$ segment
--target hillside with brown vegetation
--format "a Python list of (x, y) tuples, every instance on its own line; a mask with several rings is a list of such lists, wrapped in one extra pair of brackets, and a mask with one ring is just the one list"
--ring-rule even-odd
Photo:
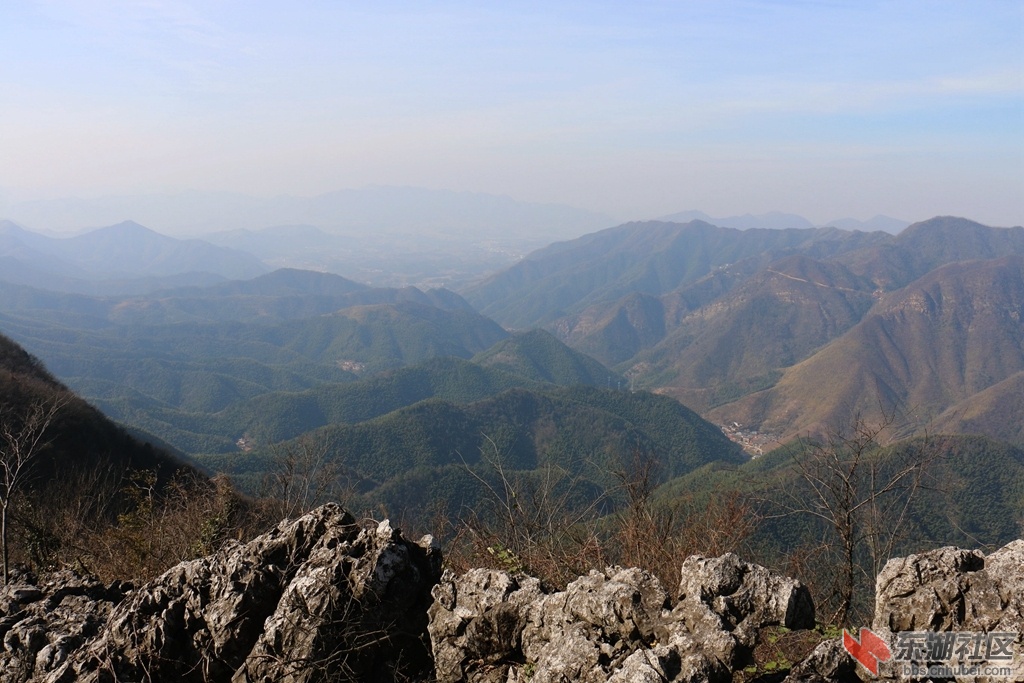
[(853, 329), (808, 358), (786, 369), (775, 386), (709, 412), (711, 419), (753, 424), (786, 438), (834, 424), (851, 414), (867, 414), (897, 408), (910, 409), (919, 428), (928, 425), (934, 417), (960, 403), (963, 411), (974, 396), (1024, 369), (1024, 339), (1020, 315), (1024, 307), (1024, 258), (1008, 257), (996, 260), (950, 264), (937, 269), (908, 286), (883, 297)]
[(1024, 228), (993, 228), (963, 218), (939, 217), (913, 224), (897, 236), (836, 230), (730, 231), (705, 224), (629, 224), (534, 253), (517, 266), (465, 292), (473, 303), (510, 324), (541, 323), (567, 343), (593, 356), (629, 378), (631, 385), (671, 395), (718, 424), (738, 424), (778, 442), (864, 414), (897, 408), (913, 415), (916, 428), (960, 429), (954, 415), (972, 415), (968, 429), (995, 437), (1009, 434), (1001, 388), (981, 395), (1021, 370), (1020, 341), (1024, 336), (1020, 258), (1024, 257)]

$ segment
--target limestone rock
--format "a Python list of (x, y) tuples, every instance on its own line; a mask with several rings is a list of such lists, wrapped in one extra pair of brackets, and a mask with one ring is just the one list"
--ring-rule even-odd
[(430, 610), (430, 631), (438, 681), (530, 681), (536, 683), (560, 681), (726, 681), (731, 677), (730, 670), (738, 648), (748, 647), (760, 627), (775, 623), (796, 628), (813, 623), (813, 608), (806, 587), (756, 566), (741, 562), (734, 556), (712, 559), (693, 557), (684, 562), (679, 602), (673, 607), (669, 594), (654, 576), (642, 570), (612, 567), (580, 577), (560, 592), (544, 592), (537, 580), (495, 571), (473, 570), (458, 578), (448, 572), (434, 590), (435, 603)]
[[(696, 628), (713, 635), (714, 645), (712, 651), (727, 667), (735, 664), (734, 644), (746, 650), (754, 646), (758, 629), (771, 625), (780, 625), (792, 629), (813, 628), (815, 624), (814, 607), (809, 590), (798, 581), (774, 573), (761, 566), (744, 562), (734, 554), (728, 553), (716, 558), (690, 556), (682, 565), (676, 610), (692, 630)], [(731, 641), (716, 634), (729, 634)]]
[[(943, 631), (1016, 632), (1014, 671), (1017, 680), (1024, 680), (1024, 551), (1024, 540), (1017, 540), (986, 556), (975, 550), (965, 550), (949, 547), (888, 561), (877, 578), (873, 629), (879, 636), (892, 642), (895, 633), (902, 631)], [(882, 672), (897, 679), (900, 674), (892, 667)]]
[(861, 683), (856, 671), (856, 663), (845, 650), (840, 639), (830, 639), (821, 642), (815, 648), (804, 660), (793, 666), (783, 683)]
[(387, 521), (365, 529), (337, 505), (327, 505), (279, 527), (247, 544), (234, 543), (211, 556), (179, 564), (150, 583), (124, 594), (118, 586), (106, 588), (87, 579), (55, 588), (17, 584), (0, 592), (4, 649), (0, 656), (3, 683), (42, 681), (49, 683), (135, 681), (310, 681), (329, 676), (334, 680), (392, 680), (397, 675), (420, 675), (432, 668), (426, 638), (426, 612), (432, 587), (440, 576), (440, 551), (428, 536), (417, 545), (404, 539)]
[[(613, 566), (578, 578), (561, 591), (546, 590), (537, 578), (484, 569), (440, 575), (440, 550), (429, 536), (413, 544), (387, 522), (360, 525), (339, 507), (329, 504), (247, 543), (233, 543), (212, 556), (182, 563), (140, 588), (118, 582), (108, 586), (66, 570), (40, 578), (21, 571), (0, 592), (0, 683), (112, 683), (116, 681), (263, 682), (436, 680), (502, 683), (728, 682), (777, 631), (764, 633), (764, 627), (810, 628), (815, 622), (809, 591), (798, 582), (728, 554), (713, 558), (694, 556), (682, 562), (679, 585), (673, 595), (651, 573)], [(1007, 632), (1024, 633), (1024, 539), (989, 554), (950, 547), (890, 561), (878, 577), (874, 631), (884, 639), (906, 630)], [(852, 683), (861, 672), (837, 639), (824, 641), (790, 670), (785, 682)], [(1024, 681), (1024, 644), (1018, 634), (1015, 677)], [(883, 665), (881, 680), (901, 680), (897, 668)]]
[(1024, 540), (1017, 540), (987, 556), (977, 551), (946, 548), (889, 561), (877, 577), (874, 628), (889, 631), (934, 630), (938, 631), (961, 630), (992, 631), (1024, 630)]
[(63, 665), (72, 653), (100, 631), (115, 606), (120, 603), (131, 586), (120, 582), (105, 586), (93, 577), (86, 577), (71, 571), (61, 571), (50, 575), (37, 585), (37, 578), (27, 573), (15, 574), (11, 583), (0, 590), (0, 683), (19, 683), (30, 680), (38, 680)]

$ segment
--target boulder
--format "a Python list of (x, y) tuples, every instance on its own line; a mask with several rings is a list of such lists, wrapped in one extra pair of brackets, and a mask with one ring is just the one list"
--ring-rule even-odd
[(1024, 540), (1017, 540), (987, 556), (976, 550), (964, 550), (948, 547), (929, 552), (891, 560), (885, 565), (876, 580), (875, 615), (873, 625), (876, 630), (900, 631), (927, 630), (1024, 631)]
[(744, 562), (732, 552), (715, 558), (692, 556), (685, 560), (681, 569), (681, 580), (677, 595), (678, 602), (675, 610), (681, 621), (707, 634), (729, 634), (728, 639), (715, 635), (713, 653), (726, 666), (735, 666), (736, 646), (745, 651), (753, 647), (759, 629), (771, 625), (780, 625), (792, 629), (807, 629), (815, 626), (815, 612), (809, 590), (798, 581), (772, 572), (758, 565)]
[[(987, 664), (1009, 664), (1015, 668), (1011, 680), (1024, 680), (1024, 540), (1017, 540), (986, 556), (978, 550), (965, 550), (951, 547), (889, 560), (876, 579), (875, 612), (872, 629), (880, 637), (894, 643), (896, 633), (903, 631), (956, 631), (1013, 633), (1015, 658), (1012, 662), (987, 662)], [(902, 676), (895, 664), (881, 669), (885, 676), (898, 679)], [(955, 659), (937, 663), (958, 664)]]
[[(5, 592), (4, 649), (0, 656), (4, 683), (94, 681), (308, 681), (321, 679), (370, 681), (422, 674), (432, 669), (426, 637), (426, 614), (431, 588), (440, 577), (440, 552), (429, 536), (414, 544), (404, 539), (387, 521), (363, 527), (336, 505), (326, 505), (245, 544), (233, 543), (211, 556), (182, 563), (142, 587), (128, 592), (83, 581), (89, 593), (83, 603), (72, 603), (76, 594), (65, 587), (11, 586)], [(75, 631), (62, 619), (58, 609), (68, 609), (85, 622)], [(30, 610), (16, 600), (31, 601)]]

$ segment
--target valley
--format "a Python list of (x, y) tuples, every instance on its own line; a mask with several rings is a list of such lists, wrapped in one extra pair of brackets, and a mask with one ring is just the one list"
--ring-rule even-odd
[[(0, 235), (0, 259), (9, 266), (0, 282), (0, 328), (13, 358), (27, 352), (63, 386), (167, 460), (156, 469), (220, 477), (241, 495), (293, 514), (333, 499), (366, 516), (389, 517), (419, 529), (425, 519), (442, 519), (453, 538), (490, 538), (486, 525), (509, 524), (557, 544), (576, 543), (560, 534), (587, 528), (607, 554), (621, 553), (618, 526), (642, 512), (648, 535), (706, 525), (704, 541), (686, 534), (660, 543), (671, 556), (721, 536), (724, 548), (739, 543), (767, 563), (784, 563), (824, 531), (813, 521), (778, 515), (790, 495), (811, 495), (798, 463), (822, 443), (856, 448), (874, 473), (884, 472), (909, 457), (923, 457), (915, 471), (942, 486), (922, 485), (894, 547), (909, 551), (948, 543), (1006, 543), (1018, 534), (1024, 508), (1021, 378), (1024, 374), (1024, 228), (993, 228), (958, 218), (934, 218), (894, 234), (835, 228), (725, 228), (701, 221), (631, 223), (549, 245), (459, 289), (376, 285), (333, 272), (269, 266), (252, 254), (191, 240), (176, 240), (129, 222), (77, 236), (72, 247), (7, 223)], [(486, 546), (528, 560), (534, 550), (498, 533)]]

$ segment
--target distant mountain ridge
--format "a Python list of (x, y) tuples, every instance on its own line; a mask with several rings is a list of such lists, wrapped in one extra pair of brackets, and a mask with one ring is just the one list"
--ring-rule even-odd
[(775, 229), (829, 227), (869, 232), (882, 231), (893, 234), (897, 234), (908, 226), (910, 222), (883, 215), (877, 215), (867, 220), (860, 220), (852, 218), (842, 218), (829, 221), (817, 227), (812, 222), (799, 215), (776, 211), (758, 215), (748, 214), (715, 218), (701, 211), (691, 210), (662, 216), (657, 220), (682, 223), (698, 220), (719, 226), (744, 230), (749, 229)]
[(480, 311), (508, 327), (521, 328), (550, 323), (557, 318), (583, 310), (587, 305), (612, 301), (634, 293), (660, 295), (695, 282), (720, 270), (754, 258), (764, 263), (791, 253), (802, 252), (816, 256), (829, 256), (845, 251), (852, 251), (890, 240), (890, 236), (879, 233), (851, 233), (832, 228), (773, 230), (762, 229), (740, 230), (715, 226), (701, 221), (683, 224), (662, 222), (629, 223), (566, 242), (557, 243), (532, 253), (514, 266), (462, 291), (463, 296)]
[(563, 205), (522, 202), (506, 196), (411, 187), (372, 186), (360, 189), (346, 189), (309, 197), (285, 196), (270, 198), (257, 198), (235, 193), (189, 192), (172, 195), (149, 195), (77, 199), (39, 200), (13, 204), (7, 208), (8, 218), (43, 229), (65, 230), (116, 223), (127, 216), (165, 232), (181, 235), (234, 230), (258, 231), (272, 226), (305, 225), (336, 233), (374, 229), (405, 234), (433, 231), (445, 232), (471, 230), (494, 237), (505, 237), (511, 231), (522, 237), (569, 237), (610, 225), (613, 221), (604, 215)]
[(692, 210), (667, 215), (656, 219), (660, 221), (683, 223), (698, 220), (712, 224), (717, 226), (742, 230), (755, 229), (810, 229), (816, 227), (813, 223), (801, 216), (777, 211), (759, 215), (748, 214), (718, 218), (714, 218), (703, 212)]
[(881, 231), (894, 234), (898, 234), (904, 229), (910, 225), (911, 222), (882, 215), (877, 215), (867, 220), (861, 220), (850, 218), (837, 219), (828, 222), (824, 225), (834, 227), (846, 230)]
[[(197, 236), (218, 246), (249, 252), (272, 268), (284, 267), (334, 272), (377, 286), (453, 287), (509, 265), (525, 254), (556, 239), (569, 239), (615, 223), (602, 214), (562, 205), (523, 202), (504, 196), (408, 187), (382, 187), (335, 191), (311, 197), (284, 196), (261, 198), (229, 193), (209, 192), (24, 202), (6, 206), (6, 217), (41, 230), (66, 231), (116, 223), (127, 217), (170, 235)], [(19, 280), (40, 287), (40, 281)]]
[[(1020, 341), (1024, 336), (1019, 258), (1024, 257), (1024, 228), (992, 228), (962, 218), (938, 217), (906, 227), (898, 236), (832, 228), (770, 230), (720, 228), (704, 222), (627, 224), (546, 248), (463, 292), (470, 302), (512, 328), (541, 325), (572, 346), (601, 360), (640, 386), (671, 394), (719, 423), (737, 423), (787, 439), (886, 405), (917, 411), (920, 429), (947, 411), (941, 422), (948, 428), (961, 423), (953, 415), (971, 415), (971, 425), (990, 436), (1017, 434), (1001, 427), (996, 399), (1018, 384), (997, 385), (1020, 371)], [(885, 307), (902, 305), (900, 316)], [(990, 416), (979, 414), (983, 402)]]
[(6, 220), (0, 227), (0, 258), (9, 265), (0, 276), (5, 281), (60, 291), (82, 292), (83, 282), (165, 278), (187, 276), (202, 282), (204, 273), (223, 278), (251, 278), (269, 271), (268, 267), (252, 255), (199, 240), (180, 240), (160, 234), (134, 222), (128, 221), (72, 237), (54, 238), (31, 232)]
[(32, 311), (33, 315), (56, 316), (61, 315), (88, 316), (94, 319), (93, 325), (165, 324), (189, 322), (213, 322), (293, 319), (333, 313), (349, 307), (364, 305), (416, 303), (453, 311), (472, 311), (472, 307), (456, 293), (441, 289), (423, 291), (414, 287), (392, 288), (373, 288), (333, 274), (286, 269), (279, 270), (247, 280), (237, 280), (162, 289), (134, 296), (72, 294), (7, 283), (0, 279), (0, 312)]

